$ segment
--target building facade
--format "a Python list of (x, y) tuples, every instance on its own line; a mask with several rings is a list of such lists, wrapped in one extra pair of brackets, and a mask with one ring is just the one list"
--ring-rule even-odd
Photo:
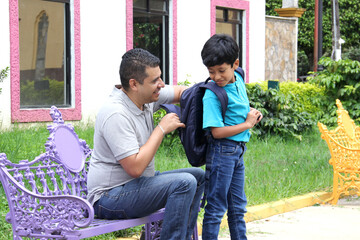
[(106, 0), (101, 2), (90, 0), (5, 0), (0, 2), (0, 22), (1, 26), (0, 51), (0, 70), (10, 66), (10, 74), (0, 85), (2, 92), (0, 96), (0, 127), (5, 128), (15, 122), (37, 122), (50, 121), (49, 108), (55, 104), (61, 111), (65, 120), (94, 120), (98, 110), (110, 93), (114, 85), (120, 82), (118, 71), (122, 56), (127, 50), (137, 47), (145, 48), (160, 58), (164, 81), (171, 86), (187, 80), (193, 83), (205, 80), (208, 75), (207, 69), (202, 63), (200, 53), (203, 45), (210, 36), (216, 33), (229, 33), (238, 42), (241, 49), (239, 56), (241, 66), (246, 70), (246, 82), (263, 81), (265, 72), (265, 0), (252, 1), (245, 0)]

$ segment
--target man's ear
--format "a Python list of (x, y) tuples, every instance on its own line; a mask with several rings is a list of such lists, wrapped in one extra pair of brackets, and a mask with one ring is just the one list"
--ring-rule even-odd
[(139, 83), (134, 79), (130, 79), (129, 82), (129, 87), (132, 91), (136, 91), (137, 89), (137, 87)]

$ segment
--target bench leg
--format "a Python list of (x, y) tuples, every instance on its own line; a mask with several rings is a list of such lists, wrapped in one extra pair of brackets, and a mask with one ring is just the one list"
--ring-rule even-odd
[(198, 231), (197, 224), (196, 222), (193, 232), (193, 238), (191, 239), (195, 240), (198, 240)]
[(148, 223), (145, 224), (145, 240), (150, 240), (159, 239), (162, 227), (162, 220), (160, 220), (160, 221)]

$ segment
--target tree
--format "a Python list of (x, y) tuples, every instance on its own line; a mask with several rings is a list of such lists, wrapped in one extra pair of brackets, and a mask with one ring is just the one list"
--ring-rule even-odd
[[(338, 0), (339, 6), (340, 37), (346, 42), (342, 45), (343, 49), (354, 48), (360, 48), (360, 0)], [(315, 0), (299, 0), (298, 4), (300, 9), (305, 7), (306, 11), (299, 20), (298, 33), (298, 51), (304, 51), (308, 57), (310, 66), (312, 66), (314, 46), (314, 22), (315, 16), (314, 12), (315, 4)], [(322, 24), (323, 34), (323, 52), (325, 56), (330, 56), (332, 51), (332, 11), (331, 4), (332, 0), (323, 0), (323, 20)], [(266, 15), (277, 16), (279, 15), (273, 9), (282, 7), (282, 0), (266, 0)]]

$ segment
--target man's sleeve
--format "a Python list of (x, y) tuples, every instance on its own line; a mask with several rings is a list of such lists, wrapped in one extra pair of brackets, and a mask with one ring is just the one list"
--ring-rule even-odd
[(154, 112), (158, 110), (159, 109), (161, 104), (169, 104), (173, 102), (174, 98), (174, 88), (172, 86), (166, 85), (165, 86), (165, 87), (160, 90), (160, 94), (159, 99), (158, 101), (154, 103)]

